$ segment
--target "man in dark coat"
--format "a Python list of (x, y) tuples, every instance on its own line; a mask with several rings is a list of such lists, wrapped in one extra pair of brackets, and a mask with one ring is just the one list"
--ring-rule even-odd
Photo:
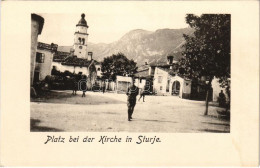
[(80, 88), (82, 91), (83, 92), (82, 97), (85, 97), (85, 93), (87, 89), (87, 77), (84, 75), (83, 75), (81, 80), (80, 81), (81, 88)]
[(134, 108), (136, 104), (136, 98), (139, 92), (139, 88), (134, 85), (134, 79), (131, 85), (128, 89), (126, 94), (127, 94), (128, 97), (127, 98), (128, 114), (128, 121), (131, 121), (133, 112), (134, 110)]
[(105, 93), (106, 85), (105, 80), (104, 79), (102, 83), (102, 87), (103, 95)]
[(221, 90), (220, 94), (219, 92), (218, 102), (219, 100), (219, 105), (220, 107), (224, 107), (226, 102), (226, 98), (224, 92), (223, 94), (223, 90)]

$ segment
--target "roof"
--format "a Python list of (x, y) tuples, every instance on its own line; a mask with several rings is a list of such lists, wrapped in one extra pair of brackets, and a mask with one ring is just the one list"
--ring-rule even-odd
[(161, 57), (158, 59), (154, 60), (148, 64), (150, 64), (150, 66), (165, 66), (169, 65), (168, 62), (168, 58), (171, 57), (172, 57), (173, 61), (172, 59), (173, 63), (172, 61), (173, 64), (179, 62), (180, 58), (182, 57), (182, 53), (181, 52), (177, 52), (170, 55)]
[(32, 20), (36, 20), (39, 24), (39, 29), (38, 34), (41, 34), (43, 28), (44, 22), (44, 18), (36, 14), (31, 14), (31, 18)]
[(177, 74), (177, 72), (173, 69), (160, 67), (156, 67), (166, 72), (168, 72), (169, 75), (173, 76)]
[(95, 60), (94, 59), (94, 64), (97, 65), (101, 65), (101, 63)]
[(83, 26), (88, 28), (87, 21), (85, 19), (85, 14), (83, 14), (85, 13), (81, 14), (81, 18), (76, 26)]
[(56, 52), (58, 47), (58, 45), (53, 43), (50, 44), (39, 42), (37, 44), (37, 49), (49, 50), (50, 51)]
[(146, 71), (141, 71), (134, 74), (135, 77), (143, 78), (147, 78), (151, 77), (149, 74), (149, 70), (144, 70)]
[(142, 65), (137, 68), (137, 72), (149, 70), (150, 65), (146, 64), (148, 65)]
[(77, 56), (70, 56), (66, 58), (65, 59), (61, 64), (64, 65), (73, 66), (88, 67), (91, 63), (93, 61), (90, 61), (86, 59), (80, 58), (75, 57)]
[(54, 55), (53, 57), (53, 61), (56, 62), (63, 62), (69, 55), (70, 57), (70, 53), (66, 52), (57, 51)]

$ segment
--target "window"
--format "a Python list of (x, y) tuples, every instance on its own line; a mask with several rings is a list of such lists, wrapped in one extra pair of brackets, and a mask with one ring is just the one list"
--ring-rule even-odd
[(158, 76), (158, 83), (162, 83), (163, 76), (162, 78), (162, 76)]
[(82, 43), (84, 46), (85, 42), (85, 39), (83, 37), (82, 39)]
[(46, 56), (42, 53), (37, 52), (36, 55), (36, 62), (39, 63), (44, 63), (44, 58)]
[(164, 87), (160, 86), (160, 90), (162, 90), (162, 88)]
[(96, 70), (100, 71), (102, 69), (99, 68)]
[(79, 49), (82, 49), (82, 46), (79, 46)]

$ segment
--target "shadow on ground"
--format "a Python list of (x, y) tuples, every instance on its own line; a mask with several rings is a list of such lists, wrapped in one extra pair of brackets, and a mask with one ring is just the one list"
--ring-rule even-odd
[(171, 121), (159, 120), (155, 120), (141, 119), (134, 119), (131, 121), (139, 121), (152, 122), (161, 122), (172, 123), (176, 123), (178, 122)]
[(30, 119), (30, 126), (31, 132), (61, 132), (62, 130), (54, 128), (48, 127), (46, 127), (38, 126), (41, 121), (37, 119)]
[(36, 102), (51, 103), (70, 104), (79, 104), (90, 105), (109, 104), (121, 104), (125, 102), (98, 95), (93, 95), (87, 93), (89, 92), (86, 92), (86, 97), (81, 97), (82, 93), (80, 92), (77, 93), (77, 95), (72, 95), (72, 92), (65, 91), (59, 92), (61, 91), (50, 91), (45, 94), (46, 95), (41, 95), (40, 97), (36, 98), (31, 98), (31, 102)]
[(200, 116), (211, 118), (215, 118), (221, 121), (230, 121), (230, 116), (226, 116), (217, 114), (215, 115), (202, 115)]
[(222, 123), (215, 123), (205, 122), (201, 122), (203, 123), (213, 125), (226, 126), (228, 126), (229, 128), (230, 124)]
[(207, 129), (200, 129), (199, 131), (207, 132), (214, 133), (230, 133), (230, 131), (223, 130), (219, 130)]

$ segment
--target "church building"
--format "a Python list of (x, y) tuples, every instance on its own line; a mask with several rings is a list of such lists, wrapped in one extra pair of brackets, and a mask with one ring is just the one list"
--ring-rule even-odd
[(85, 14), (81, 14), (81, 18), (76, 26), (76, 30), (74, 34), (74, 41), (73, 48), (71, 48), (69, 53), (57, 51), (53, 58), (53, 60), (52, 67), (62, 72), (67, 71), (71, 72), (72, 73), (86, 75), (87, 77), (87, 86), (90, 90), (95, 83), (99, 73), (98, 71), (101, 71), (101, 69), (95, 67), (99, 67), (99, 63), (92, 58), (93, 54), (92, 52), (88, 51), (87, 47), (88, 35), (89, 35), (87, 31), (89, 26), (88, 25), (86, 20), (85, 19)]

